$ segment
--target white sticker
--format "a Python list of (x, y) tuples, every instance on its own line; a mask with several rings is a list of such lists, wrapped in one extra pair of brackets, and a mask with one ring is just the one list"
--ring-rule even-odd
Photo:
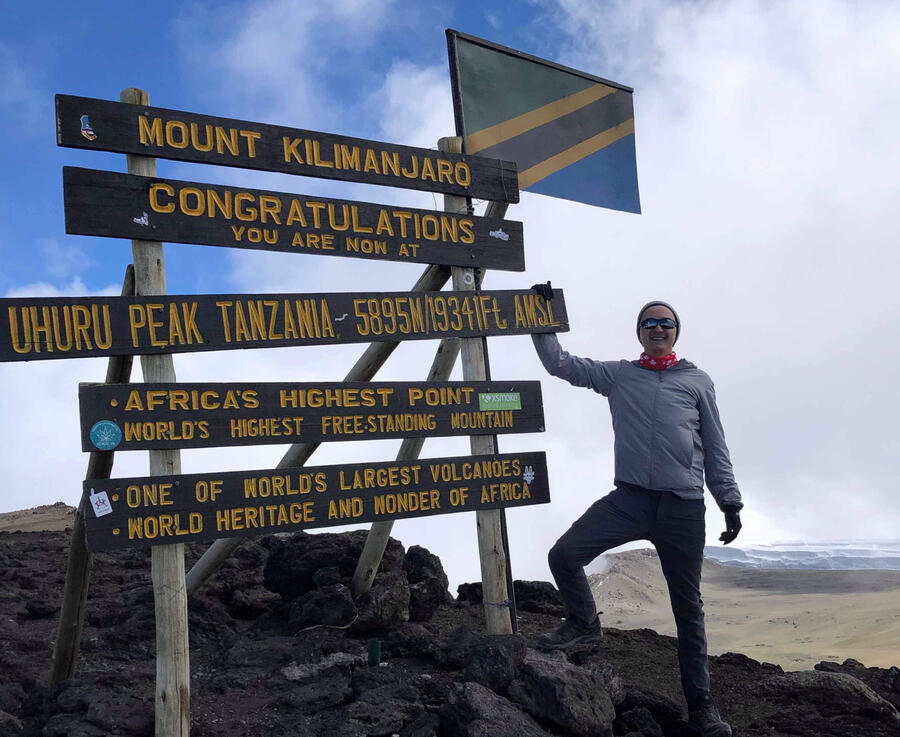
[(526, 483), (531, 484), (535, 477), (534, 469), (530, 466), (525, 466), (523, 474), (523, 477)]
[(489, 231), (489, 235), (493, 238), (500, 239), (504, 241), (508, 241), (510, 236), (501, 228), (495, 230)]
[(139, 225), (145, 226), (149, 226), (149, 220), (147, 212), (143, 212), (141, 217), (137, 217), (133, 218), (133, 222)]
[(95, 513), (96, 518), (112, 513), (113, 510), (106, 491), (101, 491), (100, 493), (96, 493), (92, 487), (90, 497), (90, 501)]

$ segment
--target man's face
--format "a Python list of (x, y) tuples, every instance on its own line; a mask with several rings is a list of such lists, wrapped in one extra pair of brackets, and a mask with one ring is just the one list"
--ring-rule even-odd
[[(672, 352), (676, 336), (676, 328), (666, 329), (658, 325), (650, 329), (641, 327), (639, 331), (640, 342), (647, 354), (652, 357), (664, 357)], [(671, 310), (661, 305), (655, 305), (645, 309), (640, 318), (640, 323), (649, 318), (654, 318), (658, 319), (667, 318), (675, 320), (675, 316)]]

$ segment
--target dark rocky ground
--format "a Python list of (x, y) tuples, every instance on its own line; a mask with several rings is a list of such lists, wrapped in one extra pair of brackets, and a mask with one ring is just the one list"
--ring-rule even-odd
[[(277, 737), (381, 735), (407, 737), (525, 737), (549, 735), (680, 737), (693, 734), (684, 723), (674, 640), (649, 630), (606, 630), (603, 644), (562, 654), (543, 654), (529, 647), (537, 633), (556, 627), (560, 614), (555, 591), (545, 583), (518, 583), (519, 635), (484, 637), (479, 585), (464, 587), (457, 601), (450, 596), (439, 560), (423, 549), (392, 542), (371, 594), (354, 603), (346, 588), (365, 533), (300, 535), (247, 542), (190, 605), (192, 736), (197, 737)], [(77, 677), (52, 690), (46, 686), (65, 570), (68, 532), (0, 533), (0, 737), (61, 737), (148, 736), (153, 735), (154, 621), (149, 549), (96, 555)], [(741, 737), (772, 735), (859, 737), (900, 736), (900, 669), (867, 668), (854, 661), (820, 663), (814, 671), (790, 672), (731, 652), (711, 659), (714, 694), (723, 714)], [(366, 654), (373, 639), (380, 643), (382, 664), (369, 667)], [(189, 546), (188, 565), (203, 551)]]

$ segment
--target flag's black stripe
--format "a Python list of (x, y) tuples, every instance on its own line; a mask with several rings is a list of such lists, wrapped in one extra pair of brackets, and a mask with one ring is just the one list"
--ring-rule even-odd
[(602, 132), (633, 118), (632, 93), (617, 91), (575, 111), (500, 143), (478, 152), (479, 156), (493, 157), (516, 161), (519, 173)]

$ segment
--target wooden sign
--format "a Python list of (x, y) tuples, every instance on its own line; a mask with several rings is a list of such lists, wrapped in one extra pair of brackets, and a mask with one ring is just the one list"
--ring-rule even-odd
[(210, 540), (227, 537), (260, 535), (358, 523), (546, 503), (550, 501), (545, 455), (542, 451), (488, 456), (445, 457), (433, 459), (185, 475), (86, 480), (83, 485), (87, 545), (92, 552), (142, 546)]
[(185, 243), (274, 251), (511, 270), (524, 271), (522, 223), (497, 219), (219, 185), (139, 176), (71, 167), (63, 167), (66, 232), (74, 234)]
[(500, 290), (495, 291), (184, 295), (128, 297), (0, 298), (0, 361), (42, 360), (92, 356), (137, 355), (243, 349), (461, 337), (519, 335), (540, 332), (563, 332), (569, 329), (562, 290), (555, 290), (553, 300), (547, 301), (530, 290)]
[(60, 146), (113, 152), (383, 185), (451, 194), (512, 203), (519, 201), (517, 168), (514, 163), (481, 157), (444, 153), (438, 151), (293, 128), (204, 115), (182, 111), (65, 95), (56, 95), (57, 141)]
[(79, 390), (83, 451), (158, 449), (398, 438), (539, 432), (544, 430), (540, 381), (519, 382), (353, 383), (190, 383), (81, 384)]

